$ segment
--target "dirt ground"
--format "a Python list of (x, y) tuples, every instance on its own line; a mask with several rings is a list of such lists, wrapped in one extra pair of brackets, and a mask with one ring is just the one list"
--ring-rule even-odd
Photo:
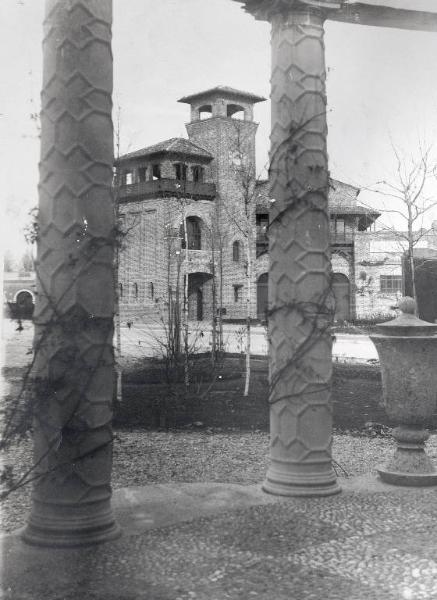
[[(238, 357), (228, 355), (213, 376), (208, 358), (201, 359), (192, 369), (192, 383), (187, 394), (181, 384), (168, 385), (164, 381), (162, 370), (156, 362), (132, 363), (125, 369), (123, 379), (123, 402), (116, 410), (115, 424), (123, 427), (140, 426), (151, 428), (162, 426), (178, 427), (197, 423), (207, 427), (239, 428), (245, 430), (268, 429), (269, 417), (267, 367), (267, 357), (256, 357), (252, 358), (250, 394), (246, 399), (243, 395), (244, 381), (244, 360)], [(390, 425), (381, 404), (382, 390), (379, 368), (375, 366), (339, 363), (334, 365), (332, 396), (334, 426), (338, 431), (361, 430), (370, 422)]]

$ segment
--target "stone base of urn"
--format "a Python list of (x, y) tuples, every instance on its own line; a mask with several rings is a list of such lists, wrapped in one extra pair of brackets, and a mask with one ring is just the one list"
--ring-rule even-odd
[(421, 428), (414, 428), (410, 426), (400, 426), (393, 429), (392, 434), (397, 444), (396, 450), (390, 461), (386, 465), (377, 467), (377, 471), (380, 477), (384, 482), (396, 485), (407, 486), (430, 486), (437, 485), (437, 471), (430, 459), (425, 451), (425, 443), (429, 436), (428, 431)]

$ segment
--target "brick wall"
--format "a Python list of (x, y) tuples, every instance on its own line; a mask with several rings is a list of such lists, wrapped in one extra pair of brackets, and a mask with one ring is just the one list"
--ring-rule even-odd
[[(182, 290), (184, 273), (211, 273), (211, 227), (214, 205), (209, 201), (182, 200), (174, 197), (131, 201), (120, 204), (119, 210), (123, 235), (122, 247), (120, 251), (119, 262), (120, 310), (122, 322), (131, 321), (159, 320), (165, 314), (169, 283), (174, 291), (176, 287), (178, 269), (180, 280), (179, 284)], [(186, 217), (196, 217), (200, 220), (201, 232), (201, 250), (182, 249), (180, 228), (184, 213)], [(204, 314), (210, 319), (211, 292), (207, 285), (204, 294)]]

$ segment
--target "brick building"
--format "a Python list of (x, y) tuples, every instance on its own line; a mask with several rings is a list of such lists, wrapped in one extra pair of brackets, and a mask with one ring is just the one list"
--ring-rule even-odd
[[(400, 296), (411, 292), (405, 285), (405, 263), (407, 247), (406, 232), (379, 229), (379, 231), (357, 232), (355, 238), (356, 300), (356, 317), (366, 317), (391, 313), (393, 307)], [(425, 256), (435, 258), (437, 254), (437, 223), (433, 222), (433, 227), (420, 238), (418, 234), (414, 254), (418, 259)]]
[[(227, 87), (220, 86), (179, 99), (190, 106), (190, 121), (186, 124), (188, 139), (175, 138), (123, 155), (117, 163), (116, 191), (122, 228), (125, 232), (119, 270), (119, 290), (121, 318), (135, 320), (157, 319), (168, 306), (168, 300), (180, 296), (186, 273), (187, 278), (189, 318), (195, 320), (210, 319), (214, 310), (221, 308), (224, 319), (241, 319), (245, 317), (249, 295), (251, 316), (263, 318), (267, 307), (268, 251), (268, 220), (270, 201), (268, 181), (257, 181), (255, 175), (255, 140), (257, 125), (253, 118), (253, 106), (265, 98)], [(331, 179), (329, 198), (334, 293), (336, 298), (336, 319), (349, 319), (361, 312), (360, 296), (363, 276), (357, 265), (357, 253), (363, 261), (367, 251), (365, 241), (369, 229), (379, 214), (364, 207), (358, 201), (359, 189)]]

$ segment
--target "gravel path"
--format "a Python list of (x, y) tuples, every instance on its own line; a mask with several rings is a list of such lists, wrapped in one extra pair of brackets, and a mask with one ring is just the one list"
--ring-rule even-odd
[[(175, 431), (163, 432), (138, 430), (138, 431), (117, 431), (114, 447), (113, 488), (153, 483), (188, 482), (224, 482), (246, 484), (261, 482), (265, 475), (268, 457), (268, 434), (263, 432), (215, 431)], [(386, 438), (335, 434), (333, 453), (339, 477), (359, 475), (370, 471), (391, 452), (392, 441)], [(30, 485), (14, 492), (1, 504), (2, 516), (2, 531), (9, 531), (23, 525), (30, 506)], [(7, 459), (15, 465), (17, 475), (24, 470), (31, 460), (31, 443), (27, 442), (19, 447), (12, 448)], [(428, 443), (428, 450), (431, 457), (437, 457), (437, 436), (433, 435)]]

